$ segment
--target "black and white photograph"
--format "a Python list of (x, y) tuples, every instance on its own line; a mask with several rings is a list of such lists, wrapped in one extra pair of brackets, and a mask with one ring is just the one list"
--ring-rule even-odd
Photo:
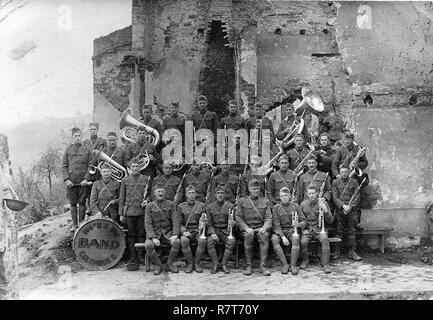
[(433, 1), (295, 1), (273, 0), (0, 0), (0, 300), (171, 300), (166, 307), (159, 306), (163, 319), (190, 318), (254, 318), (268, 315), (268, 300), (433, 300)]

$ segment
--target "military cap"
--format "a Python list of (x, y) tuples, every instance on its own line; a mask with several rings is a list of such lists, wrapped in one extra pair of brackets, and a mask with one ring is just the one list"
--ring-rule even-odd
[(116, 132), (112, 131), (111, 131), (107, 133), (107, 138), (109, 136), (113, 136), (117, 137), (117, 136)]
[(329, 138), (329, 134), (326, 132), (324, 132), (320, 134), (319, 138), (323, 136), (325, 136)]
[(164, 159), (163, 164), (164, 166), (169, 165), (173, 167), (174, 166), (173, 161), (174, 160), (170, 158), (165, 160)]
[(108, 163), (104, 162), (101, 166), (101, 169), (111, 169), (111, 167)]
[(283, 160), (281, 159), (289, 160), (288, 156), (284, 154), (280, 156), (278, 160), (279, 161)]
[(342, 169), (343, 168), (350, 169), (349, 165), (345, 163), (341, 164), (340, 164), (339, 168)]
[(166, 188), (163, 184), (158, 184), (154, 187), (154, 191), (157, 191), (159, 189), (163, 189), (165, 192)]
[(144, 110), (151, 110), (151, 111), (153, 110), (153, 106), (149, 104), (144, 104), (146, 105), (142, 105), (141, 109)]
[(170, 102), (170, 106), (171, 105), (179, 107), (179, 101), (175, 100), (173, 100)]
[(207, 102), (208, 101), (206, 96), (202, 95), (201, 94), (198, 98), (198, 101), (206, 101)]
[(192, 191), (196, 191), (195, 187), (192, 185), (188, 185), (186, 189), (186, 192)]
[(290, 189), (287, 187), (283, 187), (280, 189), (280, 193), (290, 194)]
[(260, 187), (260, 184), (258, 180), (256, 179), (251, 179), (248, 183), (248, 187)]
[(258, 102), (254, 104), (255, 109), (257, 107), (263, 108), (263, 104), (260, 102)]
[(253, 156), (252, 158), (251, 156), (250, 163), (252, 164), (257, 164), (255, 165), (260, 164), (261, 164), (261, 158), (258, 156)]
[(136, 157), (134, 158), (132, 158), (129, 163), (131, 164), (129, 165), (135, 164), (139, 164), (140, 162), (138, 158)]
[(237, 101), (235, 100), (229, 100), (228, 103), (228, 105), (236, 105), (237, 107)]
[(345, 138), (354, 139), (354, 134), (350, 132), (345, 132), (344, 137)]
[(225, 184), (221, 184), (223, 183), (219, 184), (218, 185), (216, 188), (216, 193), (220, 192), (224, 192), (224, 194), (226, 190), (225, 189)]
[(99, 129), (99, 123), (93, 122), (94, 123), (89, 123), (89, 128), (92, 127), (97, 127), (95, 128)]
[(297, 137), (302, 137), (300, 138), (304, 139), (304, 135), (300, 133), (299, 133), (295, 135), (295, 139)]
[(311, 154), (308, 158), (307, 160), (315, 160), (317, 163), (317, 157), (313, 154)]
[(72, 135), (73, 135), (78, 132), (82, 133), (80, 132), (82, 132), (80, 128), (76, 127), (75, 127), (71, 129)]
[(310, 183), (307, 188), (307, 189), (314, 190), (318, 191), (318, 187), (315, 185)]

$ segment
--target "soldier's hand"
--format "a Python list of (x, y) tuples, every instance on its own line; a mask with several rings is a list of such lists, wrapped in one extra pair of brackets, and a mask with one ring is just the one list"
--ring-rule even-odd
[(173, 246), (173, 244), (178, 237), (175, 235), (174, 235), (169, 238), (171, 246), (172, 244)]
[(87, 184), (87, 180), (85, 179), (83, 179), (80, 183), (81, 186), (86, 186)]
[(265, 233), (266, 232), (266, 228), (262, 227), (258, 230), (260, 233)]
[(218, 236), (215, 234), (211, 234), (211, 238), (216, 242), (220, 241), (219, 240)]
[(71, 180), (67, 179), (65, 182), (67, 187), (72, 187), (73, 185), (73, 184)]
[(124, 215), (120, 215), (119, 219), (120, 221), (120, 222), (124, 223), (125, 219)]
[(282, 240), (284, 245), (287, 246), (289, 245), (289, 240), (284, 236), (283, 235)]
[(253, 235), (254, 234), (254, 230), (251, 228), (247, 227), (245, 230), (248, 234)]
[(186, 232), (183, 232), (183, 235), (186, 237), (190, 237), (191, 235), (192, 234), (188, 231), (184, 231)]
[(152, 240), (155, 246), (158, 246), (156, 247), (160, 246), (160, 241), (158, 239), (154, 238), (152, 238)]
[(343, 208), (346, 213), (350, 212), (351, 208), (351, 206), (349, 205), (344, 205), (342, 206)]

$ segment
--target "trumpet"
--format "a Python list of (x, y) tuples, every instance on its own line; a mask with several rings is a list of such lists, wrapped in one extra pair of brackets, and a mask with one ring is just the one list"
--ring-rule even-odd
[(206, 228), (206, 224), (207, 216), (205, 212), (203, 212), (200, 218), (199, 223), (199, 232), (201, 232), (200, 239), (206, 239), (206, 234), (205, 236)]
[(298, 217), (296, 209), (295, 208), (292, 212), (292, 223), (294, 230), (293, 236), (295, 237), (299, 237), (299, 235), (297, 231), (298, 223)]
[(235, 208), (231, 209), (229, 214), (228, 221), (228, 228), (230, 232), (228, 238), (229, 239), (233, 239), (233, 228), (235, 224), (234, 217), (234, 212)]
[(160, 136), (159, 132), (155, 129), (142, 123), (130, 115), (131, 109), (127, 109), (122, 115), (119, 126), (121, 130), (121, 135), (125, 140), (133, 143), (137, 143), (137, 128), (144, 128), (148, 135), (146, 140), (156, 146), (160, 143)]
[(122, 166), (112, 159), (105, 153), (101, 150), (94, 150), (93, 152), (95, 155), (96, 159), (101, 160), (97, 166), (93, 165), (89, 166), (89, 173), (92, 175), (96, 173), (97, 171), (101, 171), (101, 168), (104, 163), (108, 163), (111, 169), (111, 178), (119, 182), (124, 178), (125, 178), (127, 174), (127, 170)]

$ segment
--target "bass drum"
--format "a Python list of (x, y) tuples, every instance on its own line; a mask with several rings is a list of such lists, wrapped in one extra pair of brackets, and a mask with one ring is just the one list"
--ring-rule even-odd
[(105, 270), (110, 268), (117, 264), (123, 256), (126, 246), (125, 235), (121, 226), (120, 226), (113, 220), (107, 217), (92, 217), (82, 222), (74, 233), (73, 244), (73, 248), (77, 259), (86, 269), (93, 270)]

